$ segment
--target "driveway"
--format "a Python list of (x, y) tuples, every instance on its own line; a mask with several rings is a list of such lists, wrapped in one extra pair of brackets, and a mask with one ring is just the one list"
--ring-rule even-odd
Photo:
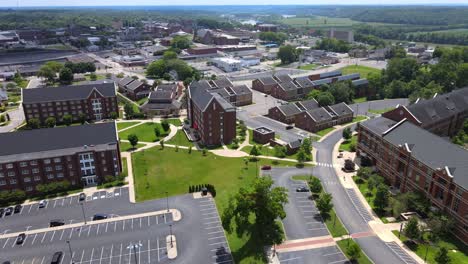
[(19, 106), (19, 108), (6, 112), (9, 114), (11, 122), (8, 125), (4, 126), (0, 126), (0, 133), (10, 132), (11, 131), (23, 123), (25, 119), (23, 110), (22, 106)]

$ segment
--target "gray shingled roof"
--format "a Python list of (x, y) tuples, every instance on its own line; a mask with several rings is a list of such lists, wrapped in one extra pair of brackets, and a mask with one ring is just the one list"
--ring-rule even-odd
[(134, 79), (130, 77), (124, 77), (126, 78), (121, 78), (123, 79), (119, 80), (118, 84), (119, 86), (123, 86), (127, 85), (132, 82), (134, 81)]
[(342, 75), (342, 72), (339, 70), (335, 71), (334, 71), (322, 73), (320, 75), (320, 79), (334, 77)]
[(95, 89), (105, 97), (112, 97), (116, 95), (114, 83), (113, 82), (109, 83), (93, 84), (70, 86), (56, 87), (51, 87), (28, 89), (23, 89), (23, 103), (35, 103), (55, 101), (78, 100), (86, 99), (90, 94), (93, 89)]
[(341, 76), (338, 77), (338, 81), (342, 81), (351, 80), (358, 79), (360, 78), (360, 74), (358, 73), (352, 73), (354, 74), (350, 74)]
[(325, 79), (321, 79), (312, 81), (312, 82), (314, 86), (318, 86), (326, 84), (328, 84), (332, 83), (332, 78), (329, 78)]
[(232, 82), (227, 78), (225, 77), (221, 77), (215, 80), (213, 80), (213, 81), (215, 85), (216, 86), (220, 88), (228, 87), (232, 87), (233, 86)]
[(130, 90), (134, 90), (138, 88), (142, 85), (144, 84), (144, 83), (138, 80), (136, 80), (132, 82), (125, 87)]
[(152, 91), (149, 95), (149, 99), (171, 99), (172, 97), (172, 92), (170, 91), (162, 91), (156, 90), (158, 91)]
[(292, 116), (297, 114), (301, 112), (299, 108), (294, 104), (285, 104), (287, 105), (282, 105), (278, 106), (278, 109), (286, 116)]
[(263, 77), (258, 79), (259, 81), (265, 85), (270, 85), (275, 84), (277, 83), (275, 79), (271, 76), (266, 76), (268, 77)]
[(107, 123), (103, 123), (86, 125), (63, 127), (39, 129), (5, 133), (0, 133), (0, 156), (20, 154), (28, 154), (38, 152), (48, 151), (79, 147), (103, 144), (116, 143), (118, 142), (114, 121)]
[(278, 74), (280, 75), (275, 75), (275, 76), (281, 83), (285, 82), (289, 82), (293, 80), (292, 79), (288, 74)]
[(314, 86), (314, 85), (310, 79), (309, 80), (308, 76), (302, 76), (304, 77), (299, 77), (295, 78), (295, 80), (301, 87), (305, 88), (309, 88)]
[(148, 102), (142, 105), (141, 108), (147, 110), (173, 110), (180, 109), (181, 107), (181, 103), (175, 100), (170, 103), (150, 103)]
[(232, 87), (232, 89), (237, 95), (248, 94), (252, 93), (252, 91), (246, 86), (248, 85), (240, 85)]
[(420, 121), (424, 124), (432, 123), (450, 116), (456, 113), (460, 113), (468, 110), (468, 88), (464, 88), (462, 89), (458, 89), (446, 94), (436, 96), (435, 98), (418, 102), (407, 107), (410, 112)]
[(279, 84), (279, 85), (283, 90), (287, 91), (296, 90), (300, 88), (301, 87), (297, 87), (295, 83), (294, 85), (294, 82), (290, 81), (286, 82), (284, 82)]
[(381, 135), (386, 131), (395, 125), (397, 122), (393, 120), (380, 116), (381, 117), (374, 118), (361, 122), (360, 125), (364, 127), (378, 135)]
[(161, 84), (157, 86), (156, 90), (159, 91), (173, 91), (177, 89), (177, 84), (173, 83), (175, 84)]
[(447, 166), (455, 183), (461, 186), (465, 189), (468, 189), (468, 151), (456, 145), (409, 122), (403, 122), (385, 135), (384, 134), (384, 139), (396, 146), (408, 144), (407, 145), (411, 151), (411, 155), (434, 170), (439, 168), (443, 169)]
[(315, 121), (318, 122), (323, 122), (332, 120), (332, 117), (329, 112), (322, 107), (307, 111), (308, 115)]
[(352, 85), (357, 86), (365, 85), (369, 83), (367, 79), (363, 78), (362, 79), (354, 80), (352, 81)]
[(311, 110), (319, 107), (319, 105), (317, 101), (314, 99), (310, 99), (312, 100), (308, 100), (295, 103), (302, 109), (302, 107), (304, 111), (306, 111)]
[(352, 114), (353, 114), (353, 112), (350, 108), (346, 103), (343, 102), (338, 104), (327, 106), (331, 109), (339, 116), (343, 115)]
[(190, 85), (189, 88), (189, 93), (190, 97), (195, 104), (196, 104), (198, 108), (202, 110), (205, 109), (208, 104), (212, 99), (212, 95), (205, 89), (197, 84), (195, 85)]

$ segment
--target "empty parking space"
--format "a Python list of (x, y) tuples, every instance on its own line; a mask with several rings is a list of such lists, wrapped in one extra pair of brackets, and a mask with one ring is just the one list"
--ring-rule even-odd
[(306, 250), (290, 252), (278, 253), (278, 257), (281, 264), (305, 264), (309, 263), (320, 264), (332, 264), (347, 263), (347, 259), (340, 250), (337, 246), (329, 246), (331, 247), (326, 247)]
[(389, 243), (385, 243), (396, 255), (406, 263), (409, 264), (417, 264), (418, 262), (416, 261), (395, 242), (387, 242)]
[(205, 235), (206, 238), (205, 242), (208, 246), (209, 250), (209, 255), (212, 259), (212, 263), (234, 263), (228, 243), (221, 222), (216, 206), (212, 198), (204, 198), (198, 200), (200, 210), (203, 229), (202, 231)]

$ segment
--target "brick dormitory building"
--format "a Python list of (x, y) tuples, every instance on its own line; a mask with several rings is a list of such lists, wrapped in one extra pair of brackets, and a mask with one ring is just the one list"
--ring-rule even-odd
[(37, 185), (66, 180), (70, 182), (72, 186), (92, 185), (101, 182), (106, 175), (115, 176), (121, 173), (120, 153), (115, 122), (104, 123), (65, 127), (29, 130), (5, 133), (0, 133), (0, 191), (19, 189), (31, 193), (35, 193)]
[(358, 134), (357, 155), (362, 159), (368, 160), (381, 175), (394, 187), (402, 192), (421, 191), (430, 199), (432, 206), (451, 215), (456, 220), (456, 227), (453, 233), (468, 244), (468, 151), (440, 136), (453, 135), (460, 128), (460, 124), (466, 119), (468, 107), (468, 89), (464, 88), (444, 95), (437, 96), (432, 99), (418, 102), (408, 107), (399, 106), (377, 118), (363, 122), (358, 125)]
[(111, 118), (111, 113), (118, 113), (118, 107), (115, 83), (106, 83), (82, 85), (58, 87), (51, 87), (28, 89), (22, 89), (22, 99), (26, 122), (33, 118), (37, 118), (43, 124), (48, 117), (53, 117), (60, 123), (64, 115), (71, 115), (74, 121), (78, 121), (81, 114), (84, 115), (87, 120), (94, 121)]

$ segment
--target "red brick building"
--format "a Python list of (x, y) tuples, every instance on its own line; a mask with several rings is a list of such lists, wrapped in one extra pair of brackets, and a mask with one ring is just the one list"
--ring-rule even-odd
[(128, 77), (121, 79), (118, 83), (119, 91), (125, 95), (127, 97), (135, 101), (148, 96), (150, 92), (150, 86), (138, 80), (136, 80), (130, 77)]
[(336, 125), (343, 124), (347, 123), (352, 121), (354, 112), (347, 104), (343, 103), (333, 105), (324, 107), (318, 107), (318, 103), (316, 108), (310, 108), (300, 113), (295, 116), (295, 126), (304, 130), (315, 133), (319, 131)]
[(456, 226), (453, 233), (467, 244), (468, 240), (468, 169), (467, 165), (468, 159), (468, 151), (450, 142), (415, 125), (408, 119), (403, 119), (398, 122), (384, 117), (380, 117), (363, 122), (358, 125), (358, 134), (357, 155), (364, 159), (370, 160), (378, 172), (389, 181), (391, 185), (403, 192), (421, 191), (430, 199), (433, 209), (443, 211), (451, 215), (456, 221)]
[(62, 120), (64, 115), (71, 115), (74, 121), (80, 120), (80, 115), (85, 115), (87, 120), (96, 121), (110, 118), (112, 113), (118, 113), (118, 107), (115, 83), (90, 84), (84, 85), (57, 87), (50, 87), (30, 89), (22, 89), (22, 96), (23, 108), (27, 122), (32, 118), (36, 118), (43, 124), (48, 117), (54, 117), (59, 124)]
[(230, 144), (236, 135), (236, 108), (218, 93), (210, 91), (210, 88), (213, 88), (213, 83), (206, 81), (201, 81), (199, 82), (194, 82), (189, 86), (188, 93), (188, 117), (192, 129), (197, 133), (202, 144), (208, 146), (215, 146), (223, 144)]
[(468, 88), (462, 88), (446, 94), (438, 95), (431, 99), (427, 100), (419, 100), (415, 103), (407, 107), (403, 106), (399, 106), (394, 109), (383, 114), (383, 116), (395, 121), (399, 121), (405, 118), (412, 123), (440, 136), (453, 136), (459, 131), (462, 126), (465, 119), (468, 118)]
[(37, 185), (66, 180), (70, 182), (72, 186), (93, 185), (102, 181), (106, 175), (115, 176), (120, 174), (121, 170), (120, 153), (115, 123), (110, 121), (109, 123), (42, 129), (5, 133), (0, 133), (0, 180), (0, 190), (12, 190), (17, 189), (24, 190), (29, 194), (35, 192)]

